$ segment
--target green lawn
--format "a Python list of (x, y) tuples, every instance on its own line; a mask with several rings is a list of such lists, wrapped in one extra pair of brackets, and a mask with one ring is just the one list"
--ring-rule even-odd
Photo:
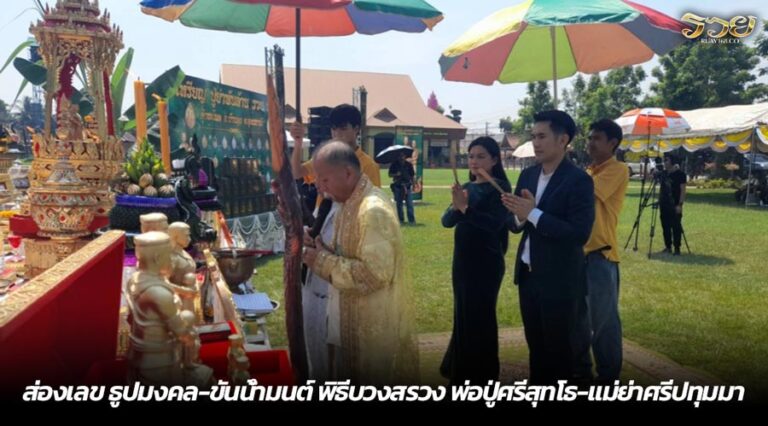
[[(424, 186), (451, 186), (454, 182), (453, 173), (451, 169), (425, 169), (426, 175), (423, 182)], [(391, 180), (388, 176), (387, 169), (383, 169), (381, 172), (381, 178), (383, 188), (388, 188)], [(457, 171), (460, 181), (464, 182), (468, 180), (468, 169), (462, 169)], [(519, 170), (507, 170), (507, 175), (511, 182), (515, 182), (519, 174)]]
[[(660, 223), (657, 224), (653, 259), (647, 259), (651, 210), (647, 209), (642, 218), (638, 252), (626, 251), (622, 253), (620, 306), (625, 336), (648, 348), (666, 355), (678, 363), (706, 371), (730, 383), (748, 385), (750, 389), (768, 395), (768, 239), (768, 209), (739, 207), (733, 200), (732, 190), (699, 190), (690, 188), (684, 214), (684, 225), (693, 255), (675, 257), (658, 254), (663, 245)], [(410, 273), (415, 288), (416, 328), (420, 333), (450, 331), (452, 317), (451, 270), (453, 231), (440, 226), (440, 217), (450, 200), (449, 189), (425, 188), (424, 201), (416, 206), (417, 225), (404, 227), (403, 234)], [(282, 257), (273, 256), (260, 261), (256, 287), (282, 303)], [(521, 323), (516, 290), (508, 270), (499, 298), (498, 315), (501, 327), (520, 327)], [(620, 220), (619, 241), (622, 248), (630, 232), (637, 212), (639, 184), (632, 181)], [(269, 327), (273, 345), (285, 345), (284, 318), (281, 310), (269, 318)], [(447, 186), (453, 181), (451, 170), (426, 170), (424, 186)], [(519, 236), (511, 234), (507, 265), (512, 265)], [(458, 174), (466, 178), (466, 170)]]

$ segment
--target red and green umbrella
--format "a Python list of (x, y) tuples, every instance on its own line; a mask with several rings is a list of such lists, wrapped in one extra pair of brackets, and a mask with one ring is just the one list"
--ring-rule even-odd
[(439, 61), (443, 77), (447, 80), (478, 83), (490, 85), (497, 81), (504, 83), (539, 81), (552, 79), (555, 83), (555, 101), (557, 96), (556, 79), (572, 76), (577, 72), (592, 73), (646, 62), (656, 54), (664, 55), (686, 39), (680, 33), (686, 26), (682, 22), (649, 8), (627, 0), (594, 0), (588, 1), (550, 0), (531, 0), (499, 11), (489, 16), (472, 27), (444, 51)]
[[(442, 19), (442, 13), (422, 0), (145, 0), (140, 3), (144, 13), (160, 17), (169, 21), (179, 20), (182, 24), (190, 27), (244, 33), (255, 33), (264, 32), (275, 37), (304, 36), (343, 36), (357, 33), (371, 35), (388, 31), (419, 32), (430, 29)], [(301, 24), (298, 32), (295, 19), (296, 8), (301, 9)]]
[(356, 33), (370, 35), (391, 31), (418, 33), (432, 28), (443, 19), (442, 13), (423, 0), (143, 0), (141, 4), (143, 12), (170, 21), (178, 21), (189, 27), (244, 33), (256, 33), (263, 32), (276, 37), (296, 37), (297, 49), (297, 113), (301, 112), (300, 101), (300, 37), (305, 36), (344, 36)]

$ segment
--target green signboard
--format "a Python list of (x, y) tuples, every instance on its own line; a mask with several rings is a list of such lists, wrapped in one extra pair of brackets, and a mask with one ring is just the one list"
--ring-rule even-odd
[(171, 140), (171, 148), (174, 158), (183, 158), (184, 152), (180, 148), (183, 142), (189, 143), (195, 135), (203, 156), (212, 158), (217, 167), (217, 175), (221, 175), (225, 158), (247, 158), (256, 159), (258, 172), (265, 178), (267, 182), (271, 181), (271, 161), (267, 128), (266, 95), (256, 93), (186, 75), (175, 96), (169, 99), (169, 116)]
[(173, 97), (168, 99), (172, 158), (184, 158), (187, 154), (182, 145), (191, 143), (195, 137), (202, 156), (212, 159), (216, 167), (217, 196), (226, 217), (242, 217), (274, 210), (277, 203), (269, 184), (272, 179), (271, 158), (267, 125), (266, 96), (245, 90), (193, 77), (187, 75)]
[(395, 143), (397, 144), (410, 146), (414, 148), (414, 154), (411, 160), (415, 168), (415, 183), (413, 191), (413, 200), (422, 200), (423, 194), (423, 139), (424, 127), (414, 127), (396, 126), (396, 138)]

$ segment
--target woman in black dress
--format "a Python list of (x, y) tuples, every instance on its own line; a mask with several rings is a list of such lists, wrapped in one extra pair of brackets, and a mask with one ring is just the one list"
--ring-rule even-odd
[(496, 315), (496, 303), (505, 268), (504, 256), (508, 245), (508, 233), (505, 227), (507, 212), (502, 203), (500, 193), (477, 170), (484, 169), (505, 192), (511, 191), (511, 186), (502, 166), (498, 144), (491, 137), (480, 137), (472, 142), (469, 147), (470, 182), (461, 186), (455, 183), (452, 189), (452, 204), (442, 216), (442, 226), (449, 228), (455, 227), (452, 273), (454, 300), (454, 321), (450, 343), (440, 368), (441, 374), (450, 380), (451, 384), (463, 384), (466, 379), (473, 383), (486, 384), (488, 380), (497, 380), (499, 373), (498, 344), (498, 331)]

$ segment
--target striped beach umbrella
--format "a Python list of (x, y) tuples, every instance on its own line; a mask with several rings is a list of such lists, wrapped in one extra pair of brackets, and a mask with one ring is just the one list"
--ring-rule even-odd
[(300, 99), (301, 37), (345, 36), (355, 34), (373, 35), (389, 31), (419, 33), (432, 28), (443, 19), (442, 13), (423, 0), (142, 0), (141, 12), (170, 21), (179, 21), (186, 26), (197, 28), (243, 33), (258, 33), (263, 32), (276, 37), (296, 37), (296, 77), (296, 110), (299, 115), (301, 111)]
[(676, 111), (670, 109), (658, 108), (638, 108), (625, 112), (622, 116), (615, 120), (617, 124), (621, 127), (625, 137), (675, 134), (688, 132), (691, 127), (683, 117)]
[(557, 99), (557, 79), (573, 76), (576, 72), (591, 73), (647, 62), (656, 54), (663, 55), (685, 40), (680, 31), (688, 26), (678, 20), (649, 8), (627, 0), (601, 0), (581, 1), (559, 0), (529, 0), (521, 4), (500, 10), (474, 25), (444, 51), (439, 61), (442, 75), (446, 80), (492, 85), (495, 81), (507, 83), (553, 80), (555, 103)]
[[(141, 2), (142, 12), (171, 21), (180, 21), (184, 26), (241, 33), (257, 33), (264, 32), (275, 37), (312, 36), (343, 36), (357, 33), (371, 35), (389, 31), (422, 32), (433, 27), (442, 19), (442, 13), (423, 0), (145, 0)], [(301, 12), (300, 26), (295, 25), (296, 8)]]

